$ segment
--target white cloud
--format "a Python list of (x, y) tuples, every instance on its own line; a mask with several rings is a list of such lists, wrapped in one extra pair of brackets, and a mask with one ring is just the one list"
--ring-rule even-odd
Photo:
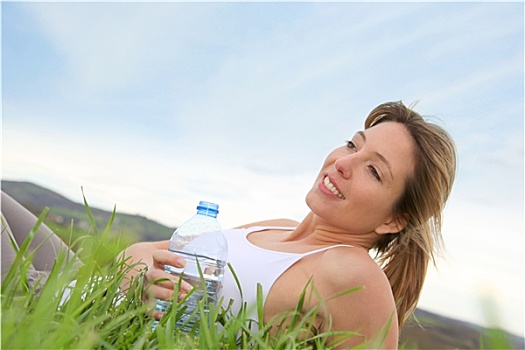
[(516, 78), (523, 75), (523, 55), (520, 57), (512, 57), (508, 60), (502, 60), (495, 66), (486, 69), (466, 72), (467, 76), (463, 75), (459, 76), (452, 84), (436, 90), (430, 91), (422, 96), (422, 100), (426, 101), (426, 104), (437, 106), (446, 102), (457, 99), (460, 100), (463, 96), (476, 94), (481, 96), (486, 95), (488, 91), (492, 91), (495, 84), (500, 85), (505, 78)]
[[(300, 220), (307, 213), (303, 198), (317, 174), (298, 174), (293, 176), (267, 175), (252, 172), (241, 165), (237, 165), (227, 160), (215, 160), (203, 153), (201, 158), (194, 155), (166, 158), (162, 155), (150, 154), (146, 158), (141, 154), (129, 154), (120, 156), (107, 152), (102, 144), (87, 151), (82, 142), (51, 143), (56, 134), (31, 134), (18, 130), (7, 130), (4, 134), (4, 143), (16, 147), (16, 152), (11, 148), (4, 149), (3, 167), (5, 179), (23, 178), (44, 186), (38, 179), (47, 179), (54, 190), (75, 201), (81, 201), (80, 187), (83, 187), (88, 201), (92, 206), (111, 210), (116, 205), (117, 211), (142, 214), (171, 226), (177, 226), (194, 211), (193, 204), (202, 199), (216, 201), (222, 206), (221, 219), (226, 228), (282, 215)], [(32, 142), (19, 142), (24, 139)]]

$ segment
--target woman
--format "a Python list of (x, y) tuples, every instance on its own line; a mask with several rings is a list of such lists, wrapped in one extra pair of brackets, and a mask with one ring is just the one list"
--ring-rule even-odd
[[(384, 348), (396, 348), (400, 328), (416, 307), (429, 263), (440, 243), (441, 214), (452, 187), (456, 166), (455, 148), (452, 140), (442, 128), (426, 121), (422, 117), (399, 102), (381, 104), (373, 110), (365, 121), (365, 129), (356, 133), (346, 144), (330, 153), (306, 198), (306, 202), (311, 211), (302, 222), (283, 219), (270, 220), (246, 225), (224, 232), (229, 244), (229, 260), (240, 280), (245, 302), (254, 303), (256, 283), (261, 283), (264, 291), (264, 317), (267, 322), (296, 308), (300, 295), (310, 281), (312, 286), (307, 291), (303, 313), (316, 306), (320, 309), (314, 325), (323, 330), (359, 331), (360, 336), (352, 337), (344, 346), (354, 346), (373, 339), (388, 322), (392, 320), (384, 344)], [(143, 261), (147, 266), (146, 280), (151, 286), (149, 293), (151, 298), (171, 300), (175, 284), (169, 281), (154, 283), (162, 278), (177, 279), (164, 272), (164, 265), (183, 267), (186, 261), (167, 250), (169, 241), (140, 243), (131, 246), (123, 252), (133, 262)], [(240, 297), (228, 271), (225, 276), (223, 295), (226, 301)], [(191, 286), (183, 283), (181, 299)], [(343, 292), (359, 287), (363, 288), (348, 295)], [(375, 251), (375, 260), (370, 256)]]

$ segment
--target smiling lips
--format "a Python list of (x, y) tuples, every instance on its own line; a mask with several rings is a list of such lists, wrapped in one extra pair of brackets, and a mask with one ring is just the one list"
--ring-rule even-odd
[(339, 198), (344, 200), (345, 198), (338, 190), (330, 181), (328, 177), (329, 176), (325, 176), (323, 182), (326, 188), (328, 189), (335, 195)]

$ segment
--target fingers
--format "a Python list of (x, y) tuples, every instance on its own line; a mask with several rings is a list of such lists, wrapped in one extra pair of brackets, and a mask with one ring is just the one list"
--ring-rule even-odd
[[(176, 290), (175, 286), (177, 282), (167, 281), (169, 288), (164, 287), (166, 284), (161, 285), (160, 283), (152, 284), (146, 289), (144, 294), (145, 302), (151, 302), (152, 306), (150, 310), (151, 315), (157, 320), (160, 320), (164, 313), (159, 311), (154, 308), (154, 304), (157, 299), (168, 301), (173, 300), (175, 291)], [(180, 301), (184, 299), (190, 291), (192, 289), (186, 290), (182, 290), (182, 285), (177, 297), (178, 301)], [(190, 285), (185, 282), (181, 282), (188, 285)]]
[[(158, 250), (153, 252), (153, 264), (152, 268), (148, 269), (144, 276), (146, 282), (145, 287), (149, 291), (145, 294), (148, 299), (150, 297), (168, 301), (172, 298), (175, 287), (179, 282), (178, 276), (170, 274), (164, 270), (165, 265), (170, 265), (178, 268), (182, 268), (186, 265), (186, 261), (178, 255), (166, 250)], [(192, 286), (184, 280), (180, 281), (179, 299), (184, 297), (191, 290)]]
[[(173, 289), (169, 289), (161, 287), (157, 285), (153, 285), (148, 289), (148, 293), (147, 293), (149, 298), (154, 300), (158, 299), (166, 301), (171, 301), (173, 297), (174, 291)], [(180, 298), (180, 294), (182, 293), (179, 293), (179, 300)]]
[(153, 261), (153, 268), (159, 268), (164, 269), (164, 265), (170, 265), (177, 268), (183, 268), (186, 264), (185, 259), (178, 255), (174, 253), (167, 250), (157, 250), (152, 253)]
[[(147, 282), (146, 288), (156, 290), (158, 289), (165, 290), (165, 293), (173, 293), (176, 287), (179, 283), (179, 277), (171, 275), (163, 271), (155, 270), (150, 272), (146, 273), (145, 278)], [(188, 283), (183, 280), (180, 281), (179, 294), (185, 295), (191, 290), (192, 286)], [(156, 293), (155, 296), (157, 299), (166, 300), (171, 300), (172, 295), (165, 297), (159, 293)]]
[(151, 314), (154, 318), (155, 320), (160, 321), (161, 317), (162, 319), (163, 313), (159, 311), (153, 310)]
[(172, 299), (174, 291), (154, 285), (153, 285), (148, 288), (144, 294), (145, 296), (145, 302), (150, 303), (150, 305), (148, 313), (156, 320), (160, 320), (165, 313), (157, 310), (155, 304), (158, 299), (164, 300), (168, 301)]

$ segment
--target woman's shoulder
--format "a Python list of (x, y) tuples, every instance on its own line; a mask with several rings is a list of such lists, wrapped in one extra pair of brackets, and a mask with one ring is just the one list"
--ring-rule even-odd
[(324, 278), (328, 279), (327, 282), (336, 287), (343, 288), (352, 288), (356, 286), (363, 286), (370, 292), (374, 292), (383, 293), (385, 290), (390, 292), (390, 285), (386, 276), (381, 268), (365, 249), (354, 247), (337, 247), (328, 250), (324, 253), (320, 263), (320, 270), (322, 270)]
[(291, 219), (281, 218), (277, 219), (273, 219), (260, 221), (247, 224), (236, 227), (237, 228), (247, 228), (256, 226), (279, 227), (295, 227), (300, 224), (299, 223), (299, 222)]
[(398, 335), (396, 307), (389, 281), (381, 268), (368, 253), (366, 250), (357, 248), (338, 247), (326, 251), (315, 277), (317, 285), (323, 297), (327, 302), (328, 311), (333, 319), (335, 329), (352, 330), (361, 329), (364, 335), (375, 336), (388, 324), (390, 328), (388, 335), (388, 344), (396, 344)]

